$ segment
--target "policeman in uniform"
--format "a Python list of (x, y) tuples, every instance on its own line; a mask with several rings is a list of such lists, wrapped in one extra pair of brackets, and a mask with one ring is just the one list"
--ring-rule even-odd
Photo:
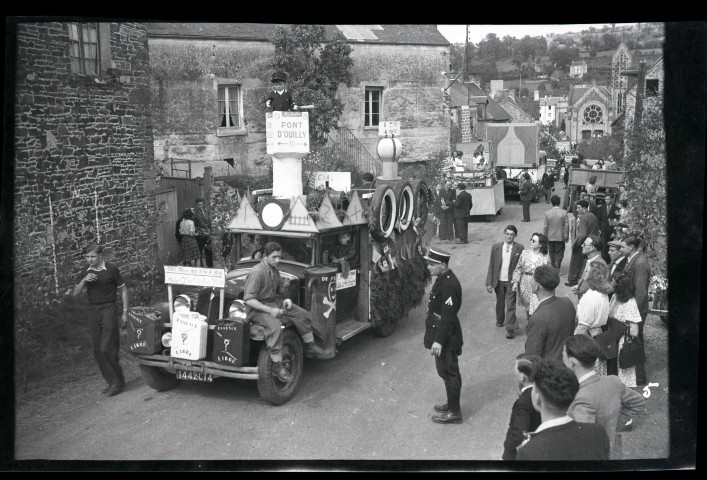
[(434, 410), (440, 414), (432, 417), (433, 422), (445, 424), (462, 423), (462, 417), (460, 407), (460, 398), (462, 382), (458, 362), (458, 357), (462, 352), (463, 341), (461, 327), (457, 314), (461, 306), (462, 296), (461, 286), (457, 278), (449, 267), (450, 254), (437, 248), (430, 248), (427, 256), (424, 257), (428, 264), (428, 268), (432, 276), (436, 276), (436, 280), (431, 289), (426, 322), (426, 329), (424, 339), (425, 348), (431, 349), (431, 353), (435, 358), (435, 363), (438, 374), (444, 380), (447, 396), (447, 404), (435, 405)]

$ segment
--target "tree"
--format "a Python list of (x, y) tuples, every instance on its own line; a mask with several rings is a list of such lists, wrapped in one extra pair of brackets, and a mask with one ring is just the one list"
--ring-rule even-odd
[(343, 111), (343, 102), (335, 97), (340, 83), (351, 87), (353, 60), (351, 56), (351, 47), (345, 43), (343, 36), (328, 40), (325, 35), (325, 28), (320, 25), (293, 25), (288, 27), (279, 27), (272, 41), (275, 47), (274, 62), (273, 69), (288, 73), (288, 88), (292, 91), (295, 103), (301, 105), (313, 104), (315, 108), (310, 115), (310, 136), (312, 143), (322, 145), (326, 143), (328, 132), (335, 128)]
[(610, 155), (616, 160), (620, 161), (622, 154), (622, 150), (623, 146), (620, 138), (615, 136), (603, 136), (578, 143), (576, 152), (585, 158), (594, 159), (602, 159), (606, 161)]
[(570, 48), (566, 47), (562, 48), (554, 47), (556, 48), (551, 48), (550, 56), (550, 60), (555, 66), (555, 68), (560, 69), (567, 70), (573, 61), (579, 58), (579, 53), (578, 49), (574, 48)]
[(626, 155), (621, 165), (626, 172), (625, 177), (626, 188), (629, 198), (629, 227), (641, 237), (654, 275), (667, 278), (667, 203), (665, 137), (662, 97), (655, 97), (653, 101), (645, 103), (640, 125), (627, 127), (631, 129), (627, 139)]

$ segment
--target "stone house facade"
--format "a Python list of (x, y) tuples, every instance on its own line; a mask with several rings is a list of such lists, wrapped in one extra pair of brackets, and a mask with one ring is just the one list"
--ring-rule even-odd
[[(280, 24), (172, 24), (152, 23), (147, 25), (151, 68), (152, 115), (154, 131), (154, 155), (156, 163), (165, 166), (176, 160), (183, 159), (211, 164), (217, 177), (227, 163), (227, 174), (260, 174), (270, 168), (270, 157), (266, 152), (265, 97), (270, 89), (274, 47), (270, 40), (278, 27), (288, 27)], [(400, 121), (403, 150), (400, 163), (423, 159), (435, 150), (448, 148), (450, 117), (444, 113), (443, 90), (446, 78), (439, 73), (444, 67), (450, 44), (433, 25), (325, 25), (327, 39), (341, 34), (352, 49), (351, 57), (354, 61), (352, 86), (338, 85), (337, 96), (345, 103), (339, 126), (350, 130), (367, 151), (377, 160), (378, 124), (383, 121)], [(224, 105), (228, 106), (230, 115), (223, 115)]]
[(15, 25), (14, 43), (16, 58), (14, 73), (14, 249), (15, 291), (36, 294), (48, 298), (61, 295), (75, 285), (77, 272), (86, 265), (81, 251), (90, 241), (96, 240), (107, 247), (106, 254), (120, 266), (125, 276), (154, 257), (150, 244), (149, 226), (140, 223), (146, 214), (144, 202), (155, 187), (150, 123), (147, 37), (145, 26), (137, 23), (20, 22)]
[(608, 87), (582, 84), (572, 86), (568, 100), (568, 109), (565, 119), (566, 133), (570, 141), (575, 142), (612, 134), (611, 124), (614, 119), (614, 113), (611, 107), (611, 93)]
[(557, 127), (559, 128), (566, 114), (568, 106), (568, 101), (567, 97), (562, 97), (546, 96), (543, 98), (538, 98), (540, 115), (540, 120), (543, 125), (550, 125), (554, 122)]

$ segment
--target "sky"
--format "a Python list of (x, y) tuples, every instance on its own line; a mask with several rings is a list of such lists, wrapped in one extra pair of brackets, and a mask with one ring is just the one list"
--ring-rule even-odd
[[(533, 24), (516, 25), (506, 24), (491, 25), (487, 24), (479, 25), (469, 25), (469, 41), (476, 44), (485, 38), (488, 33), (495, 33), (500, 40), (507, 35), (520, 39), (527, 35), (532, 36), (541, 36), (551, 33), (560, 34), (558, 33), (577, 32), (594, 27), (599, 30), (606, 25), (612, 25), (609, 23), (600, 23), (598, 24), (549, 24), (545, 25)], [(437, 25), (438, 29), (450, 43), (465, 43), (466, 25)], [(631, 25), (627, 23), (617, 23), (616, 26)]]

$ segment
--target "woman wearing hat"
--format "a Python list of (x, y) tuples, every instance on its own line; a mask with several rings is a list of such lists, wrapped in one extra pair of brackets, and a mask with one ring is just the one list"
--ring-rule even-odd
[(272, 107), (272, 111), (287, 111), (298, 110), (298, 106), (294, 105), (291, 94), (286, 88), (286, 84), (287, 78), (285, 74), (280, 71), (272, 76), (273, 89), (266, 98), (266, 107)]

